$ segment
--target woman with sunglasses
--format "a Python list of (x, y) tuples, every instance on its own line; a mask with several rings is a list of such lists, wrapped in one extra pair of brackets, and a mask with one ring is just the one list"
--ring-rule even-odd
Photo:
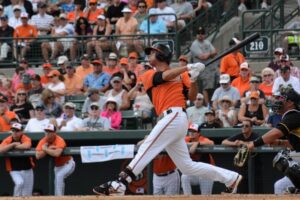
[(237, 114), (233, 106), (233, 102), (231, 98), (229, 96), (225, 95), (219, 101), (220, 106), (219, 104), (220, 110), (219, 108), (216, 112), (217, 119), (218, 118), (222, 121), (223, 125), (224, 128), (228, 127), (232, 127), (236, 125), (237, 123)]
[(21, 124), (27, 124), (27, 123), (31, 117), (32, 119), (35, 115), (34, 114), (34, 110), (33, 105), (29, 102), (27, 97), (27, 93), (24, 88), (19, 88), (16, 93), (15, 100), (14, 104), (11, 106), (10, 110), (14, 112), (18, 115)]
[(60, 104), (63, 105), (65, 101), (65, 95), (66, 91), (64, 81), (63, 83), (63, 78), (58, 70), (52, 70), (47, 76), (50, 80), (49, 84), (47, 85), (47, 89), (51, 90), (54, 94), (55, 98), (55, 101)]
[(118, 104), (115, 98), (111, 97), (109, 97), (106, 102), (106, 103), (104, 107), (104, 111), (101, 112), (100, 116), (108, 118), (111, 122), (111, 128), (113, 129), (117, 129), (117, 130), (121, 128), (122, 115), (120, 111), (119, 112)]
[[(33, 169), (34, 165), (33, 161), (31, 157), (11, 157), (6, 159), (6, 168), (12, 178), (14, 185), (14, 189), (13, 196), (31, 196), (32, 194), (34, 180)], [(6, 137), (2, 142), (0, 146), (0, 153), (5, 153), (11, 150), (19, 150), (23, 151), (31, 148), (31, 139), (23, 133), (23, 129), (22, 124), (16, 122), (11, 125), (11, 136)]]
[(41, 103), (44, 109), (44, 111), (47, 119), (48, 118), (55, 118), (59, 117), (62, 113), (62, 106), (56, 102), (55, 103), (55, 98), (54, 94), (51, 90), (47, 89), (46, 89), (42, 92), (41, 97), (42, 103)]
[[(70, 50), (70, 54), (71, 60), (76, 60), (78, 49), (82, 49), (81, 48), (86, 46), (90, 39), (84, 36), (91, 36), (93, 32), (93, 31), (87, 19), (83, 17), (79, 17), (76, 21), (75, 26), (75, 39)], [(82, 38), (79, 36), (83, 36)]]
[(266, 68), (264, 68), (261, 73), (262, 78), (262, 82), (259, 86), (258, 88), (262, 91), (263, 91), (267, 99), (271, 99), (272, 95), (272, 89), (274, 82), (274, 74), (275, 76), (274, 70), (268, 67)]

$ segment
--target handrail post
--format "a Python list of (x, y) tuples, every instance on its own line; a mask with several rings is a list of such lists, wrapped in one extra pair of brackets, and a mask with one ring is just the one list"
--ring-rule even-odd
[(54, 159), (52, 157), (48, 156), (48, 170), (49, 180), (48, 180), (49, 182), (48, 183), (49, 195), (54, 195), (54, 186), (55, 182), (54, 184), (55, 179), (54, 170)]

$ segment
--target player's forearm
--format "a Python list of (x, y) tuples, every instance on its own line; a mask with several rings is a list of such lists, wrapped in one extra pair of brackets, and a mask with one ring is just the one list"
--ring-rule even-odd
[(163, 72), (162, 77), (164, 81), (169, 81), (175, 78), (184, 72), (187, 71), (187, 67), (177, 67), (175, 68), (174, 68), (167, 70)]
[(22, 143), (24, 144), (17, 145), (15, 148), (15, 149), (22, 150), (26, 150), (31, 148), (31, 144), (29, 143)]
[(195, 101), (198, 91), (198, 87), (197, 83), (193, 82), (191, 82), (191, 83), (188, 95), (189, 95), (189, 100), (191, 101)]
[(7, 144), (9, 145), (1, 146), (0, 149), (0, 153), (5, 153), (10, 150), (14, 148), (14, 144)]
[(48, 148), (44, 149), (44, 152), (49, 155), (53, 157), (59, 157), (61, 155), (62, 151), (62, 149), (53, 149)]
[(283, 136), (283, 134), (279, 129), (275, 128), (273, 128), (264, 135), (263, 134), (262, 138), (265, 144), (270, 144), (276, 140), (277, 139)]

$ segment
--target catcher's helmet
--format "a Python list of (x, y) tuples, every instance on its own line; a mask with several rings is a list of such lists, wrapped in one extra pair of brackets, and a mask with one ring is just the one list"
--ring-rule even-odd
[(151, 50), (155, 50), (156, 54), (154, 55), (156, 55), (156, 59), (162, 62), (167, 62), (169, 64), (172, 58), (172, 53), (169, 47), (166, 45), (158, 43), (155, 44), (151, 46), (153, 47), (148, 47), (145, 49), (145, 53), (150, 56)]
[(281, 110), (283, 106), (284, 102), (289, 101), (293, 102), (297, 110), (299, 108), (300, 96), (292, 87), (287, 87), (289, 88), (282, 89), (279, 96), (278, 96), (272, 105), (272, 110), (275, 112), (277, 112)]

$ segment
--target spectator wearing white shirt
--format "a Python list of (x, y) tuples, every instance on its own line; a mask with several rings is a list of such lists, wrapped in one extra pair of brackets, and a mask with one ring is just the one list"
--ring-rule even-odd
[(70, 24), (68, 23), (67, 16), (64, 14), (60, 14), (59, 19), (59, 25), (53, 28), (52, 27), (51, 35), (55, 37), (62, 37), (61, 39), (58, 39), (54, 42), (43, 42), (41, 46), (42, 50), (42, 54), (45, 61), (49, 63), (49, 54), (51, 51), (51, 55), (50, 59), (53, 60), (60, 54), (63, 53), (68, 50), (72, 46), (72, 42), (73, 38), (63, 38), (63, 37), (70, 36), (74, 35), (74, 27)]
[(25, 7), (18, 4), (19, 3), (18, 1), (20, 0), (9, 0), (11, 1), (11, 5), (5, 6), (4, 9), (4, 15), (8, 16), (8, 18), (13, 17), (14, 15), (14, 9), (17, 8), (21, 10), (21, 12), (26, 12)]
[(50, 80), (50, 81), (47, 86), (47, 89), (51, 90), (54, 94), (56, 102), (62, 105), (64, 103), (65, 99), (65, 86), (64, 82), (60, 80), (60, 76), (61, 76), (60, 72), (57, 70), (52, 70), (47, 76)]
[(200, 125), (205, 122), (205, 112), (208, 111), (208, 108), (204, 106), (204, 96), (200, 93), (198, 93), (194, 102), (194, 106), (187, 108), (187, 114), (189, 122), (195, 124)]
[(38, 9), (38, 13), (37, 14), (32, 16), (31, 20), (31, 24), (36, 26), (38, 30), (38, 35), (47, 35), (51, 30), (51, 24), (53, 24), (54, 18), (53, 16), (47, 14), (46, 12), (47, 8), (47, 4), (43, 2), (39, 2), (37, 5)]
[(175, 13), (174, 9), (168, 6), (166, 0), (157, 0), (157, 11), (156, 9), (157, 14), (167, 14), (165, 15), (159, 15), (159, 19), (163, 19), (161, 20), (165, 21), (167, 27), (169, 31), (174, 30), (175, 26), (176, 16), (175, 18), (176, 13)]
[(20, 15), (21, 17), (21, 7), (19, 5), (15, 5), (13, 9), (13, 16), (9, 17), (9, 21), (8, 22), (9, 26), (13, 27), (14, 29), (18, 26), (22, 25), (21, 19)]
[(279, 94), (282, 87), (284, 88), (288, 87), (292, 87), (297, 93), (300, 93), (300, 83), (299, 79), (290, 75), (291, 71), (290, 67), (289, 66), (285, 66), (280, 69), (280, 77), (277, 77), (274, 82), (274, 84), (272, 90), (272, 94), (275, 95)]
[(82, 119), (79, 118), (75, 116), (75, 112), (76, 106), (75, 104), (71, 102), (67, 102), (64, 106), (63, 111), (64, 109), (63, 115), (62, 113), (61, 117), (57, 118), (57, 124), (60, 131), (75, 131), (80, 129), (81, 127), (82, 129)]
[(97, 103), (99, 107), (99, 110), (102, 111), (103, 109), (103, 107), (106, 102), (106, 97), (104, 96), (100, 96), (100, 93), (98, 89), (94, 88), (90, 88), (88, 91), (88, 97), (86, 98), (82, 107), (82, 114), (84, 117), (88, 117), (89, 112), (90, 114), (91, 108), (90, 106), (94, 103)]
[(31, 118), (28, 122), (25, 128), (25, 131), (28, 132), (43, 132), (44, 130), (50, 122), (50, 120), (46, 118), (46, 116), (44, 110), (44, 106), (40, 105), (37, 105), (35, 108), (35, 118)]

